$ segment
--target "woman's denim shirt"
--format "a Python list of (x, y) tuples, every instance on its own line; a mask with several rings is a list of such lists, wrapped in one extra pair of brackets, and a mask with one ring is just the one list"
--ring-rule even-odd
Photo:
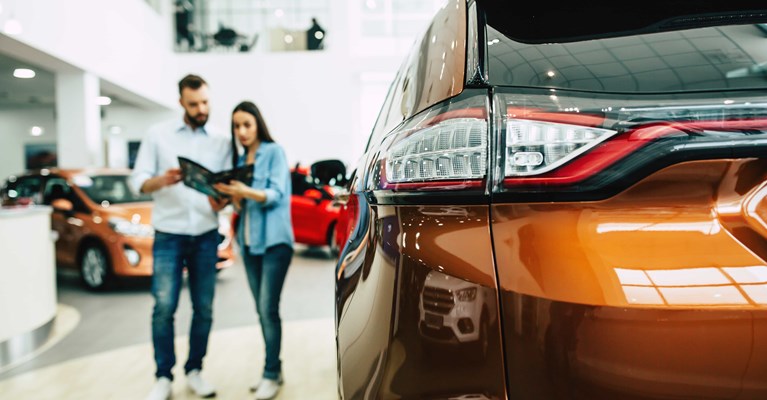
[[(251, 255), (263, 255), (267, 248), (281, 244), (286, 244), (292, 247), (294, 240), (291, 221), (290, 203), (291, 199), (291, 184), (289, 168), (282, 147), (273, 142), (262, 142), (256, 152), (253, 177), (251, 187), (258, 190), (263, 190), (266, 195), (266, 201), (262, 203), (247, 199), (243, 203), (238, 231), (238, 242), (241, 249), (245, 249), (245, 229), (249, 229), (250, 243), (248, 248)], [(242, 155), (239, 161), (239, 165), (244, 165), (247, 155)]]

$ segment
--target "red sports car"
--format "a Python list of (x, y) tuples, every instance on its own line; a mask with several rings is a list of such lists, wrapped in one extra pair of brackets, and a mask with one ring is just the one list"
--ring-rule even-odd
[(295, 242), (313, 246), (329, 246), (332, 252), (337, 252), (338, 248), (336, 230), (340, 207), (333, 199), (339, 187), (345, 183), (345, 167), (343, 163), (337, 160), (326, 160), (315, 163), (309, 168), (298, 165), (291, 169), (292, 184), (291, 213)]

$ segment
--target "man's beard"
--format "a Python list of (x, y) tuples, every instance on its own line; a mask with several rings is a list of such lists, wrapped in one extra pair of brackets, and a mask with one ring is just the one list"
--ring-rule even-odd
[(209, 116), (205, 115), (203, 119), (201, 120), (192, 116), (187, 112), (186, 115), (186, 119), (189, 123), (191, 125), (195, 128), (199, 128), (204, 127), (207, 122)]

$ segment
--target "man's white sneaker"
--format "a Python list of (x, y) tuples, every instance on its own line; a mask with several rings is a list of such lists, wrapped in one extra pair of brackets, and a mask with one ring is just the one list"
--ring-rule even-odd
[(161, 377), (157, 379), (157, 380), (149, 394), (146, 398), (146, 400), (167, 400), (170, 398), (172, 391), (172, 384), (171, 380), (165, 377)]
[(211, 384), (207, 382), (202, 378), (200, 374), (200, 370), (192, 370), (187, 373), (186, 378), (188, 388), (192, 391), (198, 396), (203, 398), (207, 398), (216, 397), (215, 388)]
[(255, 394), (255, 400), (267, 400), (275, 398), (279, 391), (281, 385), (281, 381), (270, 379), (263, 378), (261, 381)]

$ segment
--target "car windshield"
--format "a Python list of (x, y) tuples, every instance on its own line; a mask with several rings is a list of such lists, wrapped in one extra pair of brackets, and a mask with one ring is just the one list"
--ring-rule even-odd
[(137, 195), (131, 191), (128, 185), (128, 175), (93, 175), (89, 176), (83, 175), (74, 177), (74, 183), (81, 188), (92, 201), (98, 203), (109, 202), (107, 203), (114, 204), (151, 201), (151, 196), (145, 194)]

